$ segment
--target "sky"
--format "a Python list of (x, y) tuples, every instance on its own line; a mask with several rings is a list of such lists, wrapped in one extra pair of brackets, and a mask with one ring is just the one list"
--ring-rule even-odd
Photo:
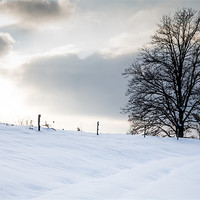
[(106, 133), (126, 133), (130, 130), (126, 115), (121, 115), (121, 109), (126, 103), (128, 99), (125, 95), (127, 87), (127, 82), (122, 75), (123, 70), (130, 66), (142, 46), (149, 42), (162, 16), (166, 14), (172, 15), (177, 9), (186, 8), (192, 8), (196, 10), (200, 10), (199, 0), (0, 0), (0, 89), (1, 93), (0, 104), (0, 122), (19, 123), (33, 120), (33, 125), (37, 125), (37, 115), (41, 113), (41, 120), (43, 124), (46, 122), (55, 128), (70, 130), (76, 130), (78, 126), (82, 131), (92, 132), (96, 130), (97, 120), (100, 124), (99, 131)]

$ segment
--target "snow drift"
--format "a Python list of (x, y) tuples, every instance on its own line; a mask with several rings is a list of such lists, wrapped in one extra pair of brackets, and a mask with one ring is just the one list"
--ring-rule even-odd
[(0, 199), (5, 200), (162, 200), (196, 200), (200, 198), (200, 192), (199, 188), (200, 178), (200, 141), (189, 139), (181, 139), (177, 141), (175, 138), (167, 138), (149, 137), (113, 134), (104, 134), (97, 136), (96, 134), (79, 132), (44, 129), (40, 132), (35, 129), (31, 130), (27, 127), (21, 126), (10, 126), (0, 125), (0, 153), (1, 157), (0, 162)]

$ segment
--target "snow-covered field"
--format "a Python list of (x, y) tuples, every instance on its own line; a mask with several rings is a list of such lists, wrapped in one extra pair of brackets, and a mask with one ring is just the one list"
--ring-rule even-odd
[(96, 134), (70, 131), (54, 131), (50, 129), (42, 129), (41, 133), (23, 126), (10, 126), (0, 125), (0, 200), (107, 200), (200, 200), (200, 141), (189, 139), (181, 139), (177, 141), (175, 138), (169, 138), (147, 137), (126, 135), (104, 134), (97, 136)]

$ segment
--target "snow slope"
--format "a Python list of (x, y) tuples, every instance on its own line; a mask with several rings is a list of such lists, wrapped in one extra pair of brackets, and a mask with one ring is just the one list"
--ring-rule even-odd
[(0, 125), (0, 200), (107, 200), (200, 200), (200, 140), (184, 139), (177, 140), (173, 138), (168, 138), (148, 137), (144, 138), (140, 136), (105, 134), (97, 136), (96, 134), (68, 131), (54, 131), (50, 129), (42, 129), (41, 133), (36, 130), (30, 130), (26, 127)]

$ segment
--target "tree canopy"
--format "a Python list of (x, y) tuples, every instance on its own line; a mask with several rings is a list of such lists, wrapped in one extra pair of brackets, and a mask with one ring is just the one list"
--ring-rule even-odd
[(123, 109), (123, 112), (128, 114), (129, 119), (132, 123), (132, 132), (145, 132), (148, 134), (165, 134), (169, 136), (176, 135), (178, 137), (184, 137), (184, 133), (195, 127), (200, 111), (200, 16), (195, 10), (182, 8), (184, 9), (179, 10), (172, 16), (168, 15), (164, 15), (160, 22), (156, 31), (152, 37), (150, 43), (143, 48), (131, 66), (124, 71), (123, 75), (128, 78), (128, 89), (126, 94), (129, 98), (128, 102)]

